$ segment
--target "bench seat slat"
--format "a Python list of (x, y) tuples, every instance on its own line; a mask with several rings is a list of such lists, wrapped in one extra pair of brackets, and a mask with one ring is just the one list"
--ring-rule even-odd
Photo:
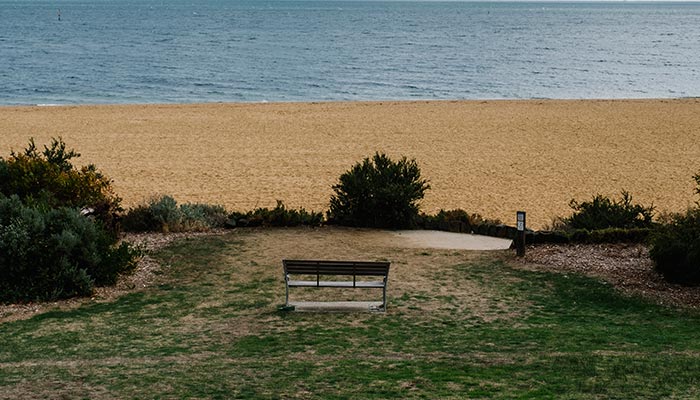
[[(290, 280), (287, 284), (291, 287), (324, 287), (353, 288), (353, 282), (345, 281), (319, 281), (317, 286), (317, 281), (308, 281)], [(354, 287), (359, 288), (384, 288), (384, 282), (380, 281), (356, 281)]]
[(328, 260), (298, 260), (286, 259), (282, 261), (288, 265), (297, 264), (310, 264), (319, 265), (323, 264), (330, 265), (372, 265), (383, 264), (387, 265), (391, 263), (387, 261), (350, 261)]
[(348, 271), (333, 269), (327, 270), (319, 270), (305, 271), (287, 270), (286, 273), (296, 275), (328, 275), (351, 276), (353, 275), (358, 276), (386, 276), (388, 272), (384, 271)]

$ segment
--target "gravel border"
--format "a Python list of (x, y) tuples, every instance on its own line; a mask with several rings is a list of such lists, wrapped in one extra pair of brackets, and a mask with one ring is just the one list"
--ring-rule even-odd
[(647, 246), (636, 244), (607, 244), (579, 245), (543, 245), (528, 247), (524, 258), (516, 261), (516, 265), (524, 268), (548, 271), (581, 273), (585, 275), (599, 278), (625, 293), (631, 295), (637, 295), (651, 300), (659, 304), (694, 309), (700, 309), (700, 287), (690, 287), (666, 282), (660, 274), (655, 271), (653, 262), (649, 257), (649, 252)]

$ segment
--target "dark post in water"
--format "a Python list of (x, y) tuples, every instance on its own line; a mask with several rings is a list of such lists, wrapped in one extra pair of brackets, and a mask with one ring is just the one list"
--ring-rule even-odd
[(517, 231), (515, 239), (516, 249), (516, 254), (519, 258), (525, 255), (525, 237), (526, 217), (526, 213), (523, 211), (517, 211)]

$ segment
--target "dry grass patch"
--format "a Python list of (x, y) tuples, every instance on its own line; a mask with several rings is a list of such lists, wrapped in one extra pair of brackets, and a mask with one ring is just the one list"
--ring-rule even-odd
[[(245, 229), (217, 236), (184, 238), (152, 254), (162, 267), (156, 280), (143, 288), (107, 302), (93, 302), (74, 309), (50, 311), (25, 320), (0, 323), (0, 392), (20, 399), (55, 393), (69, 397), (110, 398), (496, 398), (665, 398), (677, 393), (697, 393), (695, 372), (700, 368), (699, 316), (623, 296), (597, 280), (574, 274), (551, 273), (537, 268), (512, 268), (513, 257), (507, 253), (400, 248), (383, 240), (382, 232), (341, 228)], [(284, 298), (281, 259), (286, 257), (311, 258), (389, 259), (392, 263), (387, 313), (300, 313), (277, 311)], [(321, 295), (335, 299), (346, 294), (340, 290)], [(304, 294), (317, 299), (317, 290)]]
[[(391, 262), (387, 294), (389, 303), (388, 313), (422, 314), (438, 318), (447, 313), (476, 316), (484, 320), (491, 320), (526, 310), (525, 304), (516, 305), (503, 300), (498, 291), (486, 283), (479, 283), (469, 279), (468, 265), (483, 258), (485, 253), (464, 250), (422, 249), (397, 247), (396, 239), (390, 232), (365, 229), (334, 227), (314, 228), (261, 229), (233, 231), (230, 237), (243, 242), (240, 253), (226, 254), (220, 261), (226, 265), (239, 265), (225, 278), (232, 282), (242, 283), (263, 280), (274, 289), (277, 304), (284, 304), (284, 289), (281, 260), (286, 258), (293, 259), (326, 259), (387, 261)], [(336, 301), (375, 300), (381, 299), (381, 290), (341, 290), (329, 288), (291, 288), (289, 298), (297, 300)], [(241, 257), (245, 259), (245, 265), (240, 265)], [(464, 266), (455, 270), (454, 265)]]

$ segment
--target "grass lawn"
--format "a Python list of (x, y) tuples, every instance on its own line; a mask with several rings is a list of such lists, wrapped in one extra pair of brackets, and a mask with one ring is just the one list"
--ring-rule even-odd
[[(372, 232), (337, 229), (274, 229), (231, 232), (225, 235), (181, 240), (154, 255), (164, 266), (156, 284), (109, 302), (93, 302), (72, 310), (47, 312), (26, 320), (0, 323), (0, 398), (455, 398), (537, 399), (664, 398), (700, 398), (700, 314), (659, 306), (639, 299), (620, 296), (608, 285), (587, 277), (532, 271), (512, 266), (510, 253), (395, 248), (372, 239)], [(391, 260), (387, 313), (305, 313), (277, 311), (284, 299), (280, 258), (309, 257)], [(343, 292), (305, 290), (292, 291), (292, 299), (381, 299), (381, 291)]]

